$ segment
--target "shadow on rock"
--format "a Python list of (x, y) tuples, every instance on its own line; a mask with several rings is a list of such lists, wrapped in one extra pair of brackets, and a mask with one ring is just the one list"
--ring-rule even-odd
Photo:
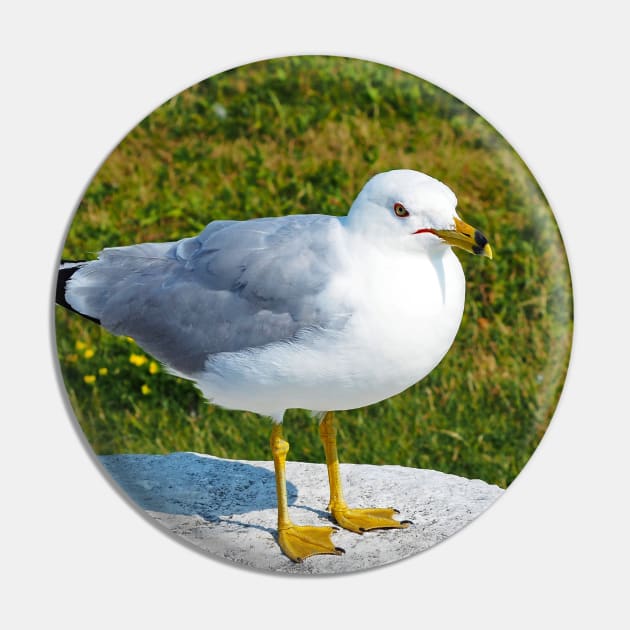
[[(217, 522), (223, 517), (276, 507), (275, 480), (273, 471), (255, 463), (247, 463), (191, 453), (176, 453), (168, 455), (122, 455), (104, 456), (100, 458), (106, 470), (128, 496), (143, 510), (181, 515), (196, 515), (208, 521)], [(287, 486), (290, 504), (294, 499), (298, 490), (289, 482)]]

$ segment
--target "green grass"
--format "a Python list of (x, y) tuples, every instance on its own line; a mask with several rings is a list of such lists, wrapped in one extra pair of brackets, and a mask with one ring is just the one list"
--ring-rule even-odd
[[(368, 408), (340, 413), (340, 456), (344, 462), (391, 463), (436, 469), (507, 486), (519, 472), (541, 439), (555, 408), (565, 376), (571, 344), (572, 302), (569, 271), (561, 239), (545, 198), (521, 159), (487, 122), (451, 95), (413, 76), (375, 64), (332, 57), (304, 57), (261, 62), (208, 79), (171, 99), (140, 123), (110, 155), (86, 191), (69, 232), (62, 255), (73, 260), (94, 256), (103, 247), (146, 241), (171, 240), (194, 234), (212, 220), (316, 212), (342, 215), (367, 179), (378, 171), (410, 167), (438, 177), (456, 192), (462, 217), (488, 234), (496, 255), (493, 261), (460, 255), (467, 277), (467, 303), (461, 328), (452, 350), (433, 373), (403, 394)], [(57, 307), (57, 341), (60, 362), (69, 397), (84, 432), (96, 453), (198, 451), (231, 458), (268, 459), (269, 422), (252, 414), (219, 409), (204, 402), (191, 383), (128, 361), (131, 354), (144, 354), (133, 342), (112, 336), (86, 320)], [(284, 421), (293, 459), (321, 462), (323, 455), (314, 421), (303, 411), (291, 410)]]

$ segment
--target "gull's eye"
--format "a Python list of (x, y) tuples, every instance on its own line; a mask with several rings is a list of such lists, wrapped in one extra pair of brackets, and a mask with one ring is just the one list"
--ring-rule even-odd
[(408, 217), (409, 213), (401, 203), (397, 202), (396, 202), (393, 207), (395, 215), (402, 218), (403, 217)]

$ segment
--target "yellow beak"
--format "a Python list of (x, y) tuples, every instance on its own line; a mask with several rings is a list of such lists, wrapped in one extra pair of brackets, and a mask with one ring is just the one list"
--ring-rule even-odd
[(440, 237), (447, 243), (452, 246), (461, 248), (476, 255), (481, 255), (493, 259), (492, 250), (485, 235), (475, 228), (467, 224), (455, 216), (455, 230), (434, 230), (434, 233)]

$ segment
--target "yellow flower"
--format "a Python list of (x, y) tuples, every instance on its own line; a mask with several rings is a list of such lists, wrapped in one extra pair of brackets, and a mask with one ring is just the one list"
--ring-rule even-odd
[(144, 384), (143, 384), (141, 388), (141, 391), (143, 395), (146, 395), (150, 393), (151, 391), (150, 387), (148, 385)]
[(151, 361), (149, 365), (149, 373), (151, 374), (155, 374), (159, 372), (159, 368), (158, 364), (154, 361)]
[(130, 343), (135, 343), (135, 341), (132, 337), (126, 336), (125, 339)]
[(108, 374), (108, 368), (106, 367), (101, 367), (100, 369), (99, 367), (98, 373), (99, 375), (104, 376)]
[(84, 356), (86, 359), (90, 359), (93, 357), (95, 353), (94, 349), (90, 348), (89, 348), (84, 351)]
[(141, 366), (145, 364), (148, 360), (146, 356), (133, 353), (132, 353), (129, 358), (129, 362), (136, 366), (140, 367)]
[(77, 361), (78, 359), (78, 355), (74, 353), (67, 355), (66, 360), (73, 363)]
[(83, 378), (84, 382), (87, 384), (94, 384), (96, 380), (96, 376), (91, 374), (89, 375), (85, 375)]
[(79, 340), (77, 340), (75, 344), (76, 351), (77, 350), (81, 351), (84, 350), (87, 346), (87, 344)]

